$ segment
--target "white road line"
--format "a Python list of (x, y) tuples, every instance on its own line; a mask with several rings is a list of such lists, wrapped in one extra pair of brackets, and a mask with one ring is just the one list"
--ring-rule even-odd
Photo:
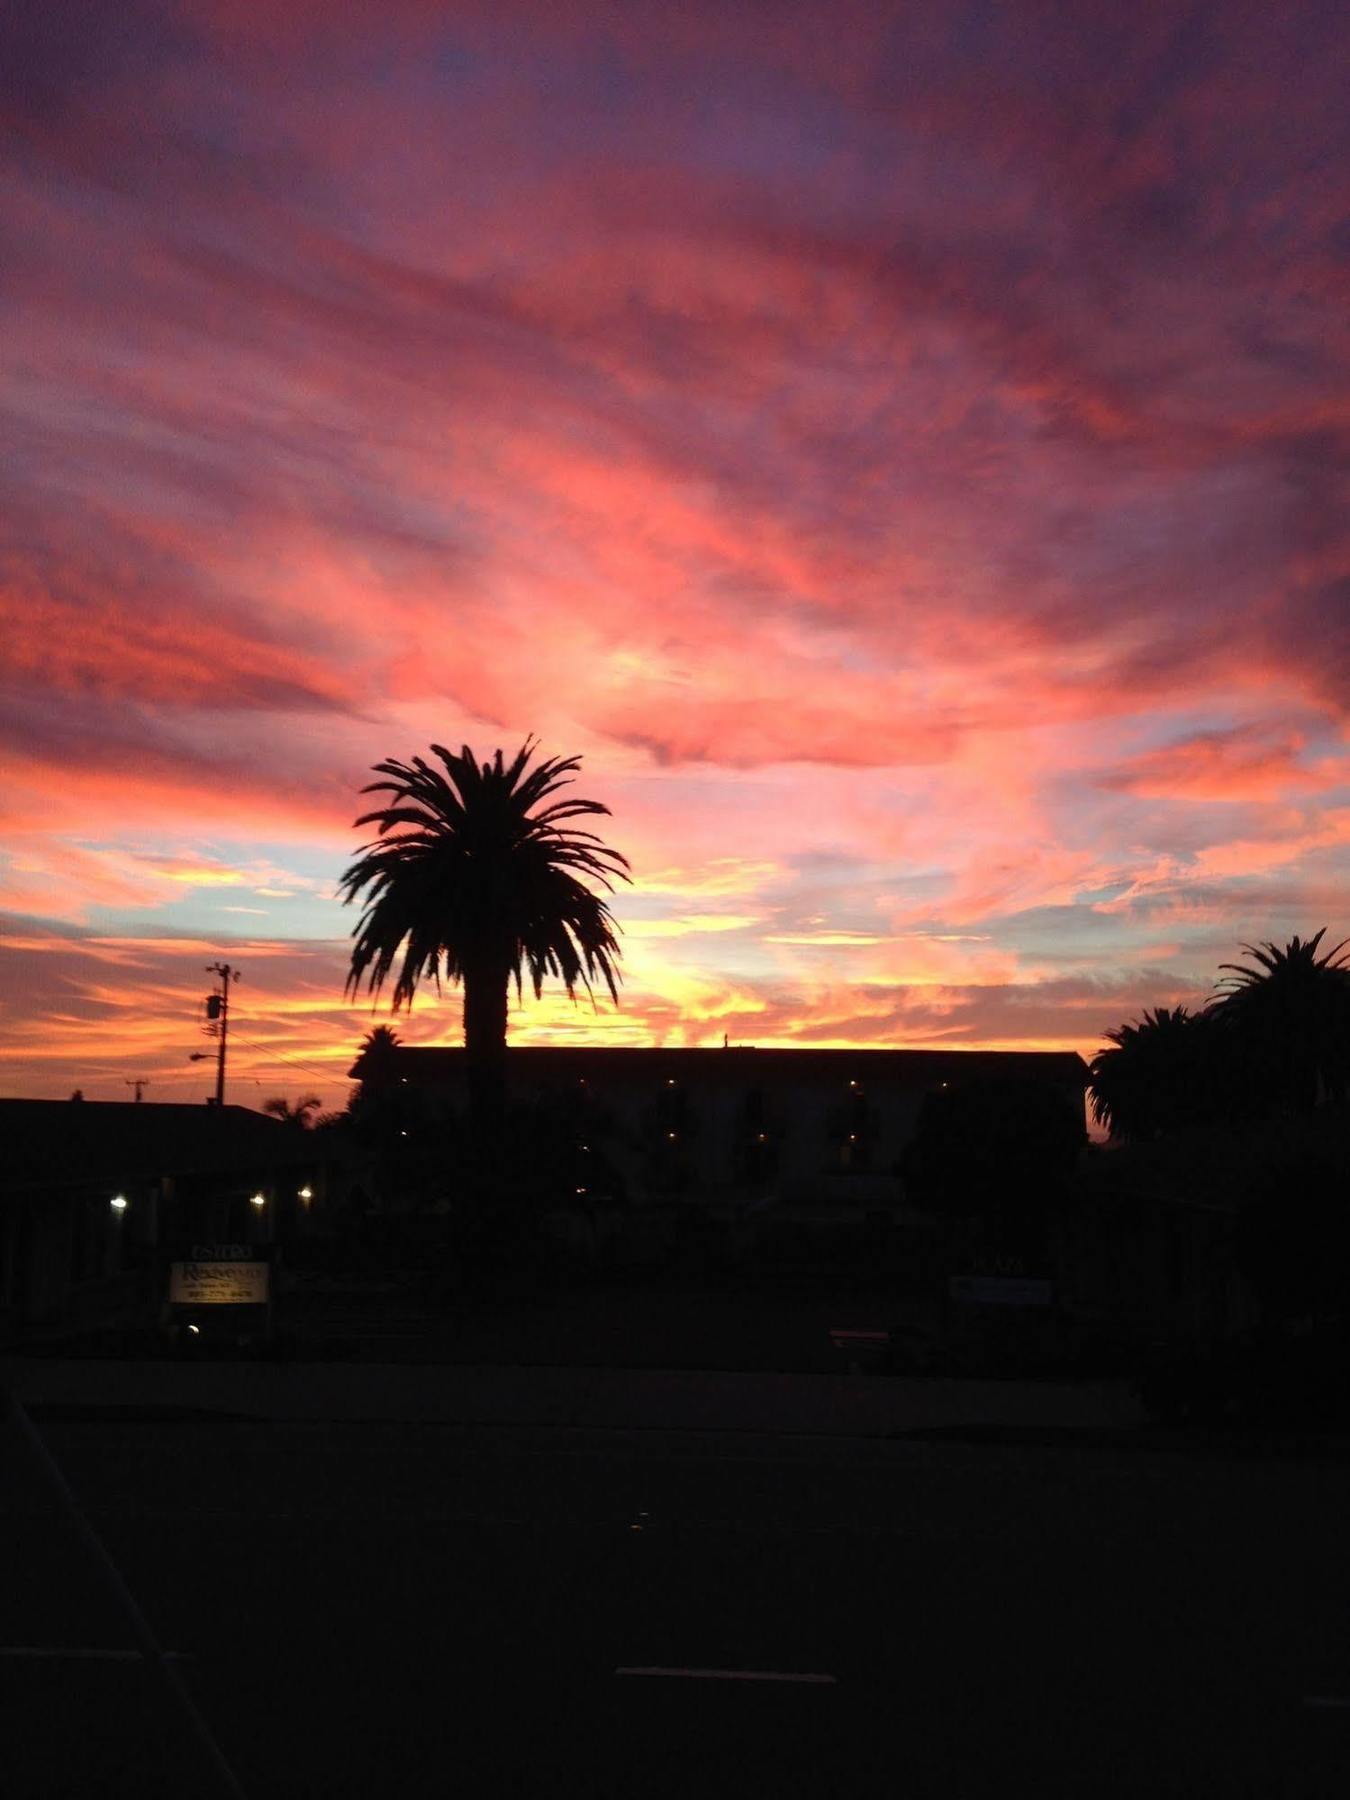
[(1350, 1710), (1350, 1696), (1304, 1696), (1303, 1705), (1310, 1708), (1325, 1709)]
[(650, 1677), (665, 1678), (790, 1683), (824, 1685), (837, 1685), (836, 1678), (826, 1673), (807, 1673), (651, 1666), (647, 1667), (620, 1666), (615, 1669), (616, 1677)]
[[(143, 1660), (142, 1652), (137, 1649), (72, 1647), (0, 1646), (0, 1658), (61, 1660), (70, 1659), (138, 1662)], [(167, 1650), (164, 1654), (167, 1660), (192, 1660), (191, 1654)]]

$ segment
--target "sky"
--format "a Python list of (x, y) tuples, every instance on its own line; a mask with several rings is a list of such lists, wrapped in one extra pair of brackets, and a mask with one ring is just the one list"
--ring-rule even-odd
[[(591, 4), (52, 0), (5, 10), (0, 51), (0, 1092), (124, 1100), (142, 1076), (148, 1101), (201, 1099), (208, 963), (239, 968), (229, 1100), (313, 1093), (337, 1107), (360, 1036), (389, 1014), (342, 999), (353, 915), (334, 898), (371, 765), (443, 744), (575, 755), (635, 878), (616, 902), (627, 974), (620, 1007), (529, 999), (510, 1021), (515, 1043), (866, 1045), (1079, 1049), (1148, 1005), (1202, 1002), (1241, 942), (1350, 926), (1350, 23), (1339, 4), (833, 0)], [(408, 1043), (457, 1041), (458, 997), (428, 994), (398, 1026)]]

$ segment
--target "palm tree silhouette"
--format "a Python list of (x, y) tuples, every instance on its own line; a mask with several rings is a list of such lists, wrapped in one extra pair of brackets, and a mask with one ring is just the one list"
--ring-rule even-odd
[(1180, 1007), (1145, 1010), (1140, 1019), (1104, 1033), (1110, 1047), (1099, 1050), (1090, 1063), (1089, 1093), (1094, 1120), (1118, 1140), (1149, 1139), (1206, 1118), (1210, 1107), (1210, 1030), (1208, 1016)]
[(264, 1101), (261, 1110), (283, 1123), (299, 1129), (309, 1129), (313, 1122), (313, 1115), (318, 1112), (322, 1104), (320, 1097), (311, 1094), (300, 1099), (294, 1105), (285, 1097), (275, 1097)]
[(345, 991), (354, 996), (364, 986), (376, 998), (395, 965), (393, 1010), (410, 1004), (422, 979), (462, 983), (471, 1108), (481, 1144), (499, 1129), (504, 1098), (508, 992), (513, 976), (519, 998), (526, 969), (537, 999), (547, 974), (561, 979), (570, 998), (600, 979), (617, 1002), (620, 949), (608, 903), (580, 878), (587, 876), (612, 892), (614, 879), (628, 880), (629, 862), (592, 832), (569, 827), (567, 820), (610, 813), (600, 802), (573, 797), (542, 804), (569, 784), (581, 758), (549, 758), (529, 767), (538, 744), (529, 738), (508, 765), (501, 750), (481, 765), (466, 744), (457, 755), (433, 743), (440, 770), (420, 757), (374, 765), (384, 778), (361, 791), (389, 795), (387, 803), (357, 819), (356, 826), (376, 825), (378, 833), (343, 874), (339, 889), (345, 904), (360, 897), (364, 908), (356, 930)]
[(1249, 1104), (1304, 1113), (1325, 1102), (1344, 1100), (1350, 1081), (1350, 959), (1346, 954), (1349, 938), (1318, 956), (1326, 927), (1305, 941), (1295, 935), (1283, 949), (1269, 941), (1241, 947), (1251, 963), (1221, 963), (1225, 975), (1211, 1013), (1229, 1035), (1237, 1075)]

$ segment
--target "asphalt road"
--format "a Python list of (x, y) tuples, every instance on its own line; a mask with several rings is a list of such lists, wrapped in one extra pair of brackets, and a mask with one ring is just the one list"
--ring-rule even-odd
[[(41, 1433), (187, 1682), (250, 1800), (276, 1796), (550, 1795), (643, 1796), (794, 1795), (1338, 1796), (1350, 1789), (1350, 1564), (1344, 1545), (1350, 1469), (1169, 1452), (399, 1425), (47, 1422)], [(0, 1667), (2, 1800), (211, 1793), (141, 1664), (125, 1654), (130, 1638), (11, 1426), (0, 1437)]]

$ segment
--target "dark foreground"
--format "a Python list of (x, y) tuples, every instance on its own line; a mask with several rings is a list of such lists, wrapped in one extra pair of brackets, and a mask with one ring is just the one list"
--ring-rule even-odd
[[(249, 1796), (979, 1794), (1336, 1796), (1350, 1780), (1350, 1564), (1344, 1546), (1350, 1468), (1125, 1448), (1059, 1448), (358, 1423), (58, 1422), (39, 1427), (158, 1630)], [(209, 1781), (166, 1737), (163, 1710), (138, 1662), (67, 1653), (125, 1648), (130, 1642), (8, 1428), (3, 1441), (3, 1797), (208, 1795)], [(643, 1668), (830, 1677), (794, 1682), (622, 1673)]]

